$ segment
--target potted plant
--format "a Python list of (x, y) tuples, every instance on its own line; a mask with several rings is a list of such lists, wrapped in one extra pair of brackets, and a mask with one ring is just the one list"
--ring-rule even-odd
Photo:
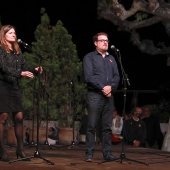
[[(61, 21), (59, 20), (55, 26), (51, 26), (49, 18), (45, 12), (45, 9), (41, 9), (42, 15), (41, 22), (37, 27), (35, 31), (35, 36), (36, 42), (32, 42), (32, 49), (33, 53), (24, 52), (24, 56), (32, 65), (37, 64), (40, 60), (39, 56), (43, 56), (41, 63), (43, 67), (43, 73), (39, 82), (38, 78), (35, 84), (40, 99), (39, 103), (40, 107), (40, 120), (45, 119), (47, 103), (46, 97), (49, 96), (49, 104), (48, 102), (49, 114), (48, 119), (58, 121), (58, 127), (73, 127), (73, 120), (76, 116), (80, 117), (83, 112), (86, 94), (86, 85), (79, 81), (82, 74), (82, 63), (79, 58), (76, 49), (76, 45), (72, 41), (72, 36), (68, 32)], [(30, 81), (24, 80), (22, 83), (23, 87), (24, 99), (23, 101), (25, 110), (29, 115), (32, 106), (30, 102), (32, 98), (33, 89)], [(37, 105), (37, 99), (34, 104)]]

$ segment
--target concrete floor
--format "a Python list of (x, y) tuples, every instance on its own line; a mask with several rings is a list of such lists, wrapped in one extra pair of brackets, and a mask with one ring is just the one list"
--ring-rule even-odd
[[(0, 161), (0, 170), (47, 170), (94, 170), (135, 170), (139, 169), (142, 170), (164, 170), (170, 168), (170, 152), (167, 152), (154, 149), (143, 148), (139, 148), (128, 146), (122, 147), (122, 144), (112, 145), (112, 151), (119, 159), (115, 161), (109, 162), (103, 162), (103, 157), (101, 151), (101, 145), (96, 145), (96, 149), (93, 162), (85, 162), (84, 158), (85, 156), (85, 145), (78, 145), (63, 146), (59, 145), (51, 146), (47, 145), (31, 146), (26, 146), (25, 149), (27, 156), (31, 158), (31, 161), (21, 161), (17, 160), (18, 161), (10, 163), (8, 162), (4, 162)], [(17, 147), (14, 146), (10, 147), (6, 147), (12, 161), (16, 160), (15, 151)], [(123, 158), (120, 156), (125, 156)]]

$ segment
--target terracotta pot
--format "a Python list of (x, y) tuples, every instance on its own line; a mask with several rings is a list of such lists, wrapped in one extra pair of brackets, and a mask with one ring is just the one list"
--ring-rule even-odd
[(77, 130), (75, 127), (74, 132), (74, 139), (73, 136), (73, 128), (63, 127), (65, 128), (58, 128), (59, 143), (60, 144), (67, 145), (72, 144), (73, 139), (75, 141), (77, 141)]
[[(8, 145), (17, 145), (17, 141), (15, 136), (14, 127), (8, 127), (5, 129), (5, 133), (6, 143)], [(23, 142), (25, 142), (25, 138), (26, 138), (25, 134), (26, 132), (26, 128), (23, 128)]]
[[(39, 139), (39, 144), (44, 144), (46, 140), (46, 127), (40, 127), (39, 130), (39, 136), (38, 141)], [(33, 143), (37, 143), (37, 126), (36, 128), (35, 126), (34, 131), (31, 130), (33, 129), (30, 129), (29, 140), (30, 143), (32, 140), (35, 142)], [(33, 131), (33, 135), (32, 134), (32, 133)], [(33, 139), (31, 138), (33, 137)]]

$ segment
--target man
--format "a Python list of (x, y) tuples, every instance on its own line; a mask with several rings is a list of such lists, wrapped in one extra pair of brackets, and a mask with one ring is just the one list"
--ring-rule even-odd
[(102, 132), (102, 151), (104, 159), (109, 161), (117, 159), (111, 152), (111, 137), (112, 133), (111, 129), (112, 121), (112, 117), (114, 106), (113, 95), (113, 91), (117, 89), (120, 79), (118, 70), (116, 62), (113, 56), (107, 52), (108, 48), (108, 42), (109, 42), (107, 33), (102, 32), (96, 34), (93, 38), (93, 42), (96, 48), (94, 51), (89, 53), (84, 57), (83, 62), (85, 80), (87, 84), (88, 90), (87, 100), (88, 118), (87, 128), (86, 135), (86, 161), (90, 162), (93, 159), (95, 143), (95, 134), (96, 128), (100, 118), (101, 118)]
[(163, 142), (164, 137), (163, 136), (162, 132), (161, 131), (159, 119), (155, 116), (151, 114), (151, 107), (148, 105), (146, 105), (142, 107), (142, 114), (141, 118), (145, 123), (147, 131), (146, 146), (147, 147), (152, 148), (156, 148), (161, 150)]
[(132, 112), (132, 117), (129, 119), (125, 121), (125, 139), (128, 144), (138, 147), (140, 146), (143, 147), (145, 146), (146, 138), (146, 130), (145, 123), (139, 118), (142, 112), (142, 109), (139, 107), (135, 107)]

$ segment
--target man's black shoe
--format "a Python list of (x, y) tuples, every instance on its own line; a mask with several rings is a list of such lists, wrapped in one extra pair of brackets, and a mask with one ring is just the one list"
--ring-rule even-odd
[(86, 154), (85, 160), (87, 161), (85, 162), (92, 162), (93, 158), (93, 155), (91, 154)]
[(117, 157), (110, 153), (109, 154), (105, 154), (104, 156), (104, 160), (109, 161), (113, 161), (119, 159)]

